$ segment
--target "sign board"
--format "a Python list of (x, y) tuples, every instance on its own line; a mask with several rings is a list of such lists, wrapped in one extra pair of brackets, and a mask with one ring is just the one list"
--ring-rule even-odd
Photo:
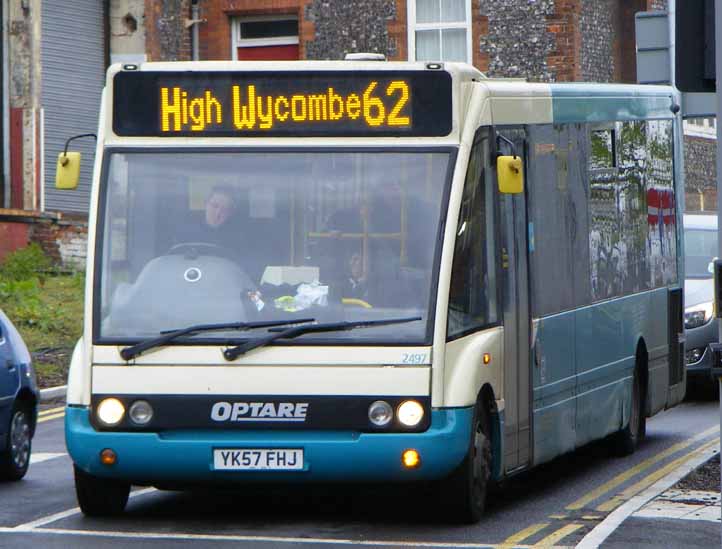
[(196, 71), (178, 72), (125, 71), (115, 74), (113, 84), (113, 131), (120, 136), (197, 137), (399, 136), (447, 136), (452, 130), (452, 89), (450, 73), (438, 70), (419, 71), (352, 71), (286, 72)]

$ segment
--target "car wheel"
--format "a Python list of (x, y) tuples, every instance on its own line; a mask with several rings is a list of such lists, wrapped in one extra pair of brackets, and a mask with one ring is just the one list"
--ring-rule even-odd
[(130, 490), (130, 484), (120, 481), (98, 477), (89, 474), (74, 465), (75, 486), (77, 498), (81, 511), (88, 516), (110, 516), (119, 514), (123, 512), (128, 501)]
[(13, 481), (19, 480), (24, 477), (27, 472), (30, 462), (32, 431), (30, 414), (26, 406), (16, 403), (12, 410), (6, 437), (6, 451), (0, 455), (0, 478)]
[(468, 452), (460, 466), (446, 479), (441, 482), (441, 503), (444, 507), (445, 514), (453, 521), (470, 524), (478, 522), (483, 516), (491, 474), (492, 453), (488, 418), (488, 414), (481, 402), (476, 405), (474, 414), (472, 436)]

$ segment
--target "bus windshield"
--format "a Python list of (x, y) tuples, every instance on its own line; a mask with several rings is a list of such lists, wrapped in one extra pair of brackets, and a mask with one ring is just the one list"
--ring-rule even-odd
[[(335, 333), (308, 334), (302, 340), (336, 340), (412, 344), (430, 343), (435, 261), (440, 240), (442, 203), (450, 177), (450, 149), (443, 150), (258, 152), (114, 152), (109, 155), (103, 181), (99, 222), (102, 236), (96, 266), (100, 283), (95, 285), (96, 339), (100, 342), (129, 342), (198, 324), (313, 318), (319, 323), (419, 316), (421, 320), (399, 325), (385, 325)], [(266, 335), (264, 329), (240, 333), (221, 330), (197, 335), (194, 340), (229, 341)]]

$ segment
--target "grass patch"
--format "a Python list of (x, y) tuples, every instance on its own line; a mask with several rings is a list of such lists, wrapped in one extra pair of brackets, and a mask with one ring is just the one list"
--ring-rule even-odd
[(78, 338), (82, 335), (84, 279), (83, 273), (63, 274), (54, 269), (38, 249), (32, 246), (11, 254), (0, 267), (0, 301), (3, 310), (16, 326), (32, 355), (40, 387), (48, 387), (65, 383), (72, 351)]

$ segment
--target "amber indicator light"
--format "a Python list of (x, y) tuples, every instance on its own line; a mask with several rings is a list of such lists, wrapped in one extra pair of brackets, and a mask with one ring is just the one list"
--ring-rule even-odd
[(117, 460), (117, 454), (111, 449), (107, 448), (100, 451), (100, 459), (101, 463), (107, 466), (111, 466), (115, 464)]

